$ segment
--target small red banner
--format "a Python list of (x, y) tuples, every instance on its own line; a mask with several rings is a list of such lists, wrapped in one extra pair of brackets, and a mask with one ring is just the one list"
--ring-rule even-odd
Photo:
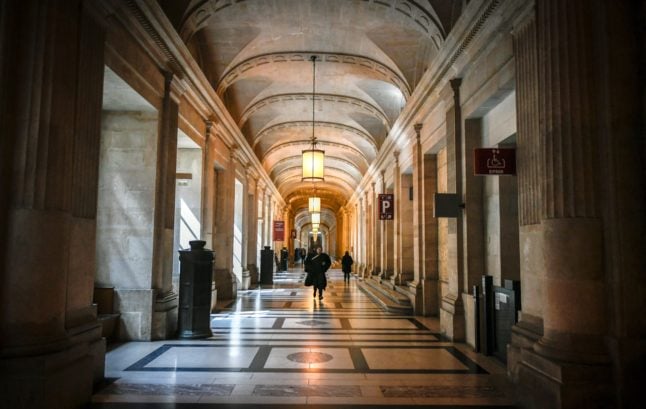
[(378, 196), (379, 216), (379, 220), (392, 220), (394, 216), (394, 194), (379, 194)]
[(482, 148), (474, 150), (474, 175), (515, 175), (516, 171), (515, 149), (505, 148)]
[(273, 224), (273, 241), (284, 241), (285, 226), (285, 222), (283, 221), (274, 221)]

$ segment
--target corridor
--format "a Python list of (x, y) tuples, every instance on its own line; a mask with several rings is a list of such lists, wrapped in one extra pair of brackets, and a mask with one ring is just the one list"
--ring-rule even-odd
[(106, 355), (106, 386), (94, 393), (92, 408), (187, 407), (249, 408), (267, 405), (271, 408), (324, 405), (328, 408), (347, 408), (358, 405), (366, 409), (378, 404), (379, 408), (413, 406), (458, 407), (476, 405), (491, 407), (511, 407), (514, 401), (506, 379), (504, 365), (473, 351), (471, 347), (458, 343), (444, 342), (439, 338), (438, 319), (388, 314), (383, 312), (358, 288), (355, 277), (346, 285), (340, 270), (330, 270), (328, 288), (322, 301), (312, 298), (311, 289), (302, 285), (304, 274), (298, 266), (286, 273), (277, 273), (273, 285), (241, 292), (236, 303), (212, 315), (213, 338), (203, 340), (167, 340), (151, 342), (129, 342), (113, 346)]

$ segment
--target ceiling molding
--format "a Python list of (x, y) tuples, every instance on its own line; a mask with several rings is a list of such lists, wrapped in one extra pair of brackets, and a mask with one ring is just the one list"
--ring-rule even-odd
[(294, 62), (309, 62), (311, 56), (316, 56), (320, 64), (330, 63), (331, 64), (344, 64), (356, 66), (370, 70), (375, 73), (376, 77), (392, 84), (397, 87), (407, 100), (411, 94), (411, 89), (406, 80), (391, 68), (373, 59), (357, 55), (341, 53), (318, 52), (312, 51), (296, 51), (294, 52), (285, 52), (262, 54), (243, 61), (237, 64), (225, 72), (222, 76), (218, 84), (216, 93), (220, 96), (224, 95), (225, 90), (235, 82), (245, 75), (244, 73), (256, 67), (267, 64), (276, 64)]
[[(378, 151), (376, 143), (369, 134), (357, 128), (335, 122), (315, 121), (315, 128), (330, 128), (352, 133), (363, 139), (370, 144), (374, 151), (374, 155), (376, 155)], [(306, 127), (311, 128), (313, 122), (309, 121), (291, 121), (275, 124), (263, 129), (253, 138), (252, 148), (254, 148), (266, 134), (284, 129), (300, 127)]]
[[(315, 101), (322, 101), (347, 104), (360, 109), (380, 119), (383, 125), (389, 130), (391, 125), (385, 113), (378, 107), (361, 99), (354, 97), (335, 94), (316, 93), (315, 97)], [(238, 124), (240, 129), (242, 129), (249, 117), (261, 109), (267, 107), (272, 104), (286, 102), (293, 102), (312, 101), (312, 93), (290, 93), (288, 94), (278, 94), (263, 98), (255, 102), (246, 109), (243, 113)]]

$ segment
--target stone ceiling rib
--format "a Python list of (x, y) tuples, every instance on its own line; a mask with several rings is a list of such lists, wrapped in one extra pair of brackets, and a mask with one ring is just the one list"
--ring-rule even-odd
[[(316, 93), (315, 100), (325, 100), (338, 103), (351, 105), (363, 111), (380, 119), (384, 126), (389, 129), (391, 125), (390, 121), (382, 110), (374, 105), (358, 98), (341, 95)], [(251, 116), (258, 111), (272, 104), (288, 101), (312, 101), (312, 95), (304, 93), (294, 93), (290, 94), (278, 94), (263, 98), (255, 102), (245, 110), (241, 116), (238, 126), (242, 129), (249, 118)]]
[(308, 62), (312, 55), (317, 57), (317, 64), (325, 63), (336, 64), (344, 64), (357, 67), (371, 71), (374, 75), (374, 79), (379, 79), (392, 84), (397, 87), (407, 100), (411, 94), (411, 88), (405, 79), (399, 74), (389, 67), (377, 61), (363, 56), (347, 54), (309, 51), (298, 51), (294, 52), (288, 52), (263, 54), (250, 58), (239, 63), (225, 72), (217, 85), (216, 92), (221, 97), (229, 86), (243, 78), (245, 73), (253, 68), (267, 64), (278, 64), (292, 62)]

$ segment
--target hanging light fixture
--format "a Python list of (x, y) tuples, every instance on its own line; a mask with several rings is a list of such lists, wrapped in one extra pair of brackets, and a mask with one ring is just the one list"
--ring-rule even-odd
[(311, 215), (311, 223), (315, 224), (319, 224), (320, 222), (320, 213), (318, 212), (312, 212)]
[(324, 180), (324, 150), (318, 149), (316, 148), (317, 141), (315, 134), (315, 78), (316, 56), (314, 55), (310, 58), (313, 64), (313, 73), (312, 110), (312, 127), (311, 148), (302, 151), (302, 181), (308, 181), (315, 182)]
[(312, 223), (312, 227), (313, 231), (314, 229), (318, 230), (320, 225), (320, 223)]
[(312, 212), (320, 212), (321, 210), (321, 198), (316, 196), (316, 192), (314, 192), (314, 196), (309, 198), (309, 211)]

